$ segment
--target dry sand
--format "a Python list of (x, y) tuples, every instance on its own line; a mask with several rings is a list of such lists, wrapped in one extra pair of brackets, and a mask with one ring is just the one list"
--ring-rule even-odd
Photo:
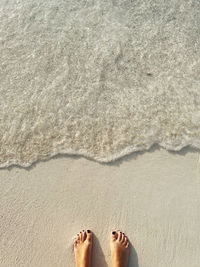
[(74, 259), (72, 245), (72, 238), (79, 230), (90, 228), (95, 233), (93, 255), (93, 267), (105, 267), (110, 266), (109, 233), (114, 229), (122, 229), (128, 236), (132, 244), (129, 266), (138, 267), (199, 267), (200, 259), (200, 183), (199, 152), (188, 148), (178, 153), (171, 153), (154, 147), (149, 152), (133, 154), (111, 164), (102, 164), (80, 157), (57, 157), (51, 160), (37, 163), (28, 169), (14, 167), (0, 170), (0, 266), (5, 267), (70, 267), (74, 266)]

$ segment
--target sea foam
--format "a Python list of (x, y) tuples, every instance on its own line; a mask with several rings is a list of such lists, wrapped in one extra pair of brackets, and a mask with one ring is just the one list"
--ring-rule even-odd
[(171, 150), (178, 150), (188, 145), (200, 148), (200, 2), (193, 0), (140, 0), (98, 0), (59, 0), (0, 0), (0, 168), (15, 164), (27, 167), (37, 160), (49, 158), (59, 153), (75, 154), (87, 156), (101, 162), (109, 162), (134, 151), (144, 150), (156, 144)]

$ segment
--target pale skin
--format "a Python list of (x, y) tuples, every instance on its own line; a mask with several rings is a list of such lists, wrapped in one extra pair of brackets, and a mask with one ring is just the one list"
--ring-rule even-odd
[[(125, 234), (119, 231), (113, 231), (110, 238), (111, 258), (112, 260), (111, 267), (127, 267), (128, 265), (129, 249), (129, 243), (127, 238)], [(83, 230), (78, 234), (74, 241), (74, 251), (75, 255), (76, 267), (92, 267), (91, 264), (92, 242), (92, 231), (90, 230), (86, 230), (88, 231)]]

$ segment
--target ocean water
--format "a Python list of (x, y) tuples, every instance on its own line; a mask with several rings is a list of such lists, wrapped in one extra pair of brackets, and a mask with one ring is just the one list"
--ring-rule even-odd
[(46, 159), (59, 153), (84, 155), (101, 162), (109, 162), (134, 151), (145, 150), (156, 144), (171, 150), (178, 150), (188, 145), (200, 149), (200, 2), (195, 0), (98, 0), (45, 0), (0, 0), (0, 168), (15, 164), (29, 167), (35, 160)]

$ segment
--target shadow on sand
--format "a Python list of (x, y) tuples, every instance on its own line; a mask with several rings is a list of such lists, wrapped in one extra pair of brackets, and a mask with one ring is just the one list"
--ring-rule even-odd
[(105, 257), (102, 250), (99, 242), (97, 238), (93, 232), (93, 249), (92, 258), (92, 262), (91, 266), (96, 267), (108, 267), (108, 265), (105, 260)]
[(129, 262), (128, 267), (139, 267), (138, 261), (138, 257), (136, 251), (134, 247), (129, 240), (130, 246)]

